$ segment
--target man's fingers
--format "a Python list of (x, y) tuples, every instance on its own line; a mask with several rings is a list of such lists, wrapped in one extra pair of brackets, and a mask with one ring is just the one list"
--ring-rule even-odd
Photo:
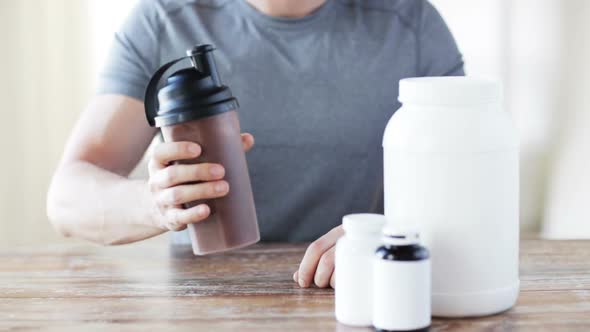
[(229, 190), (229, 184), (225, 181), (222, 180), (218, 181), (204, 182), (202, 183), (176, 186), (160, 191), (156, 202), (161, 206), (174, 206), (200, 200), (216, 198), (225, 196)]
[(201, 204), (188, 209), (171, 209), (167, 211), (167, 216), (166, 224), (163, 226), (166, 228), (173, 231), (179, 231), (185, 229), (188, 224), (190, 224), (202, 221), (208, 217), (210, 213), (210, 209), (208, 205), (204, 204)]
[(185, 164), (171, 165), (160, 171), (156, 172), (150, 180), (150, 185), (152, 186), (152, 190), (159, 190), (190, 182), (219, 180), (223, 178), (225, 174), (225, 169), (219, 164), (202, 163), (200, 164)]
[(253, 146), (255, 142), (253, 135), (252, 135), (248, 133), (242, 133), (241, 136), (243, 148), (245, 152), (249, 151)]
[[(157, 145), (154, 149), (152, 158), (150, 159), (149, 168), (152, 172), (165, 168), (174, 161), (187, 160), (196, 158), (201, 154), (202, 150), (199, 144), (192, 142), (165, 142)], [(242, 144), (244, 151), (249, 151), (254, 144), (254, 136), (248, 133), (243, 133), (241, 136)]]
[(331, 278), (330, 279), (330, 285), (334, 290), (335, 288), (335, 275), (336, 277), (335, 270), (332, 274)]
[(315, 274), (314, 278), (314, 282), (317, 286), (321, 288), (325, 288), (329, 286), (332, 275), (334, 271), (334, 261), (335, 247), (332, 247), (322, 255), (319, 261)]
[(343, 232), (342, 227), (338, 226), (327, 233), (309, 245), (304, 255), (298, 271), (298, 282), (301, 287), (305, 288), (310, 286), (312, 282), (320, 259), (323, 254), (335, 245), (336, 241), (342, 236)]
[(197, 143), (189, 142), (165, 142), (158, 145), (154, 148), (153, 157), (154, 163), (151, 167), (163, 168), (169, 165), (173, 161), (193, 159), (197, 157), (201, 154), (201, 147)]

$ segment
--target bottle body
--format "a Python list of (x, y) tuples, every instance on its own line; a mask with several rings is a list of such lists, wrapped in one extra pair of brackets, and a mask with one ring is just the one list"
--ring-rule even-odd
[(348, 215), (343, 217), (343, 228), (346, 234), (337, 241), (335, 252), (335, 315), (338, 321), (344, 324), (354, 326), (370, 326), (372, 321), (373, 274), (373, 259), (375, 251), (380, 244), (381, 231), (385, 223), (384, 215), (365, 213)]
[[(508, 309), (515, 303), (519, 290), (518, 271), (519, 232), (518, 225), (518, 191), (516, 187), (518, 182), (517, 153), (498, 152), (468, 156), (450, 155), (427, 156), (419, 154), (391, 153), (386, 157), (385, 168), (396, 173), (387, 175), (388, 188), (395, 184), (396, 188), (389, 191), (385, 213), (393, 220), (413, 219), (419, 227), (424, 244), (429, 247), (432, 253), (433, 284), (432, 297), (433, 315), (447, 317), (478, 316), (492, 314)], [(395, 207), (404, 205), (399, 210)]]
[(338, 240), (336, 247), (335, 258), (336, 287), (335, 292), (335, 314), (338, 321), (344, 324), (354, 326), (370, 326), (372, 319), (372, 287), (373, 259), (374, 253), (379, 244), (379, 237), (371, 237), (367, 239), (350, 239), (345, 236)]
[(419, 245), (408, 245), (398, 246), (387, 245), (379, 247), (376, 252), (374, 260), (373, 283), (374, 287), (373, 312), (373, 324), (378, 331), (406, 331), (427, 330), (431, 323), (431, 268), (427, 250)]
[(242, 145), (238, 115), (234, 110), (182, 123), (160, 127), (165, 142), (188, 141), (198, 143), (202, 149), (201, 157), (184, 163), (217, 163), (223, 165), (225, 169), (225, 179), (229, 184), (229, 191), (226, 196), (202, 202), (194, 202), (186, 204), (186, 208), (202, 203), (208, 204), (211, 210), (211, 214), (206, 220), (187, 226), (190, 237), (194, 254), (201, 255), (234, 249), (258, 242), (260, 238), (254, 202), (246, 160)]
[[(432, 264), (432, 312), (435, 317), (479, 316), (493, 314), (510, 308), (515, 302), (519, 291), (518, 248), (519, 247), (519, 157), (516, 133), (507, 113), (501, 112), (500, 99), (483, 100), (480, 104), (476, 98), (470, 98), (469, 91), (481, 92), (486, 89), (472, 90), (474, 84), (479, 84), (466, 78), (440, 78), (430, 87), (427, 86), (426, 93), (417, 93), (415, 98), (427, 99), (428, 88), (445, 89), (446, 79), (457, 80), (462, 89), (450, 91), (451, 96), (456, 92), (454, 100), (445, 100), (444, 104), (435, 103), (440, 96), (434, 96), (428, 102), (413, 103), (413, 100), (405, 100), (403, 107), (391, 118), (384, 135), (384, 201), (385, 216), (393, 222), (402, 221), (420, 230), (422, 241), (430, 250)], [(470, 100), (462, 102), (463, 97)]]

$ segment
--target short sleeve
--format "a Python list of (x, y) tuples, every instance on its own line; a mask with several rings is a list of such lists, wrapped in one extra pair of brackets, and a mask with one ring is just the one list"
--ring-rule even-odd
[(119, 30), (115, 34), (107, 60), (99, 75), (98, 82), (97, 94), (119, 94), (143, 100), (145, 90), (151, 76), (157, 69), (160, 59), (160, 52), (158, 46), (160, 23), (156, 7), (158, 1), (150, 0), (140, 0)]
[(418, 57), (418, 69), (420, 76), (459, 76), (464, 75), (464, 65), (463, 58), (451, 33), (445, 22), (435, 7), (427, 1), (422, 1), (420, 10), (421, 14), (418, 30), (418, 48), (419, 52)]

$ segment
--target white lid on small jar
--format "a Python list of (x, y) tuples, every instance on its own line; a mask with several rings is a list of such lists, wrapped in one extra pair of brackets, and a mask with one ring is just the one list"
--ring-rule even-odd
[(497, 81), (479, 78), (459, 76), (445, 76), (443, 77), (424, 77), (408, 78), (400, 80), (399, 85), (399, 96), (398, 100), (402, 103), (408, 103), (422, 105), (438, 105), (442, 106), (475, 105), (499, 102), (502, 98), (502, 91), (501, 84)]
[(342, 220), (343, 230), (348, 234), (379, 234), (381, 233), (386, 222), (385, 216), (380, 214), (362, 213), (357, 214), (353, 214), (345, 215)]

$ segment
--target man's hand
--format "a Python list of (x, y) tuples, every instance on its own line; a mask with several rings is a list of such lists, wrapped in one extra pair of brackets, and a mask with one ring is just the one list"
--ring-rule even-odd
[[(201, 154), (202, 149), (198, 144), (191, 142), (164, 142), (155, 147), (154, 152), (149, 162), (149, 187), (158, 209), (156, 218), (157, 226), (166, 230), (179, 231), (185, 229), (188, 224), (196, 223), (207, 218), (210, 213), (210, 207), (206, 204), (202, 204), (183, 210), (182, 205), (191, 202), (216, 198), (226, 196), (230, 190), (228, 182), (224, 180), (225, 170), (222, 165), (210, 163), (186, 164), (174, 164), (175, 161), (188, 160), (196, 158)], [(254, 137), (250, 134), (241, 134), (244, 151), (250, 150), (254, 144)]]
[(305, 253), (299, 268), (293, 275), (294, 280), (300, 287), (307, 288), (313, 283), (319, 287), (324, 288), (330, 286), (334, 289), (335, 285), (334, 263), (335, 259), (335, 246), (337, 241), (344, 233), (342, 226), (337, 226), (321, 237), (317, 240), (310, 244)]

